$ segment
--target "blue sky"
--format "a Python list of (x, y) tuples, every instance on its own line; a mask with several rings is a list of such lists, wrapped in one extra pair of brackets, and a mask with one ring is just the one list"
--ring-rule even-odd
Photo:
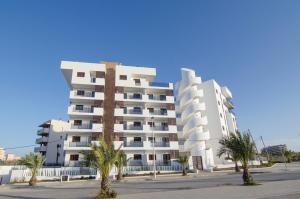
[[(40, 123), (51, 118), (67, 119), (68, 91), (67, 85), (60, 70), (60, 60), (96, 62), (104, 60), (121, 62), (128, 65), (153, 66), (157, 67), (158, 81), (176, 82), (180, 76), (180, 66), (192, 67), (205, 80), (213, 78), (223, 85), (227, 85), (232, 92), (240, 129), (251, 129), (255, 140), (263, 136), (267, 145), (286, 143), (290, 148), (300, 151), (300, 88), (300, 11), (300, 1), (294, 0), (284, 1), (272, 0), (232, 1), (228, 0), (212, 1), (143, 1), (137, 0), (121, 1), (18, 1), (9, 0), (0, 2), (0, 66), (1, 70), (0, 87), (1, 92), (0, 139), (0, 146), (10, 147), (34, 144), (37, 127)], [(31, 148), (7, 151), (23, 154), (33, 149)]]

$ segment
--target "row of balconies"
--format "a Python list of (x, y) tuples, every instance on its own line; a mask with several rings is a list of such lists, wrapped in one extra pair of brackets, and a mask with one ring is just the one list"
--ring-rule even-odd
[[(132, 93), (115, 93), (115, 100), (118, 101), (136, 101), (140, 102), (165, 103), (174, 103), (174, 96), (154, 95), (150, 95), (144, 94), (136, 95)], [(75, 90), (71, 90), (73, 91), (70, 91), (70, 96), (69, 96), (71, 101), (90, 100), (104, 100), (104, 94), (103, 92), (89, 91), (79, 92)]]
[(173, 89), (173, 84), (171, 83), (152, 82), (150, 82), (145, 79), (142, 78), (138, 80), (140, 81), (130, 80), (117, 80), (116, 82), (116, 86), (125, 87), (139, 88), (156, 89)]
[[(166, 150), (164, 149), (173, 150), (177, 150), (178, 148), (178, 143), (177, 141), (161, 142), (156, 142), (154, 143), (150, 141), (133, 141), (129, 142), (123, 141), (114, 141), (115, 148), (117, 148), (121, 147), (121, 150), (153, 150), (153, 146), (157, 150)], [(64, 149), (67, 150), (91, 150), (91, 145), (94, 144), (98, 144), (98, 141), (74, 142), (65, 141), (64, 145)]]
[(34, 152), (37, 152), (35, 153), (40, 152), (46, 152), (47, 148), (48, 147), (41, 145), (43, 146), (34, 147)]
[(143, 117), (160, 117), (175, 118), (176, 116), (175, 110), (155, 110), (152, 112), (146, 109), (133, 109), (124, 108), (116, 108), (114, 114), (116, 116), (126, 116)]
[(44, 137), (37, 138), (36, 140), (36, 144), (47, 143), (48, 141), (48, 137), (42, 136)]

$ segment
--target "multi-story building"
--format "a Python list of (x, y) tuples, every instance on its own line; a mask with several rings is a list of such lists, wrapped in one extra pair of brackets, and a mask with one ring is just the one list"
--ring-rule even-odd
[(37, 152), (41, 153), (45, 158), (45, 165), (63, 165), (64, 163), (64, 152), (63, 148), (64, 146), (64, 142), (66, 135), (65, 131), (66, 131), (68, 123), (64, 121), (60, 120), (50, 120), (45, 122), (38, 126), (40, 128), (37, 132), (38, 137), (36, 140), (36, 144), (39, 144), (39, 146), (34, 148), (34, 151)]
[(181, 70), (182, 79), (175, 85), (176, 107), (179, 142), (179, 147), (181, 152), (188, 152), (190, 155), (190, 168), (201, 170), (210, 170), (214, 167), (220, 167), (231, 163), (223, 157), (219, 158), (217, 154), (220, 147), (219, 140), (225, 136), (236, 132), (237, 128), (235, 115), (232, 111), (233, 105), (231, 101), (232, 95), (227, 87), (221, 87), (216, 81), (212, 80), (202, 82), (201, 77), (196, 76), (195, 71), (183, 67)]
[(277, 145), (269, 146), (262, 148), (261, 152), (262, 154), (275, 155), (275, 156), (277, 155), (282, 156), (282, 153), (283, 155), (286, 150), (287, 152), (287, 145), (285, 144), (280, 144), (282, 145)]
[(90, 146), (93, 142), (97, 142), (101, 135), (106, 142), (113, 142), (116, 148), (120, 147), (126, 154), (126, 158), (130, 158), (129, 165), (139, 166), (146, 165), (152, 165), (154, 158), (157, 165), (171, 165), (173, 161), (178, 155), (178, 145), (176, 120), (173, 90), (173, 84), (169, 83), (159, 83), (153, 82), (156, 75), (156, 68), (125, 66), (118, 63), (109, 62), (93, 63), (89, 63), (62, 61), (61, 66), (62, 71), (70, 89), (70, 104), (68, 108), (69, 120), (68, 126), (66, 131), (67, 137), (64, 144), (65, 156), (65, 165), (70, 166), (78, 166), (84, 155), (81, 151), (87, 151), (91, 150)]

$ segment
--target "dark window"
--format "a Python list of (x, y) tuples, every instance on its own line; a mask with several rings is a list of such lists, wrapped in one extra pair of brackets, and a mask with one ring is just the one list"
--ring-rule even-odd
[(155, 98), (154, 97), (153, 94), (148, 94), (148, 98), (151, 99)]
[(85, 73), (83, 72), (77, 72), (77, 77), (85, 77)]
[(167, 113), (167, 109), (165, 108), (161, 108), (160, 111), (162, 115), (166, 115)]
[(160, 95), (160, 99), (161, 101), (165, 101), (166, 99), (166, 95)]
[(76, 105), (76, 110), (83, 110), (83, 105)]
[(148, 124), (150, 127), (154, 127), (155, 125), (155, 123), (153, 122), (148, 122)]
[(77, 95), (84, 96), (84, 90), (77, 90)]
[(220, 117), (223, 118), (223, 116), (220, 112)]
[(82, 125), (82, 120), (74, 120), (74, 125)]
[(218, 90), (216, 88), (216, 92), (218, 95)]
[(154, 112), (154, 108), (148, 108), (148, 110), (151, 114), (152, 113)]
[(134, 154), (133, 159), (136, 160), (142, 160), (142, 155), (140, 154)]
[(120, 77), (120, 80), (127, 80), (127, 76), (125, 75), (120, 75), (119, 79)]
[[(153, 160), (154, 155), (153, 154), (149, 154), (149, 160)], [(155, 160), (157, 160), (156, 154), (155, 156)]]
[(135, 85), (141, 85), (141, 83), (140, 79), (134, 79)]
[(141, 140), (142, 142), (141, 137), (134, 137), (134, 142), (141, 142)]
[(81, 137), (79, 136), (73, 136), (72, 138), (72, 142), (80, 142)]
[(141, 99), (141, 94), (137, 93), (134, 93), (133, 96), (134, 99)]
[(140, 127), (141, 126), (141, 122), (135, 122), (132, 124), (136, 127)]
[(153, 142), (154, 139), (155, 141), (155, 136), (153, 140), (153, 137), (148, 137), (148, 141)]
[(126, 137), (119, 137), (119, 141), (126, 141)]
[(78, 161), (79, 157), (79, 155), (77, 154), (71, 154), (70, 157), (70, 161)]

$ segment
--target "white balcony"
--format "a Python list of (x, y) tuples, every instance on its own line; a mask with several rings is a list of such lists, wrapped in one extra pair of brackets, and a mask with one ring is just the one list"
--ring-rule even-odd
[(228, 99), (231, 99), (232, 98), (232, 94), (230, 90), (226, 87), (222, 87), (221, 90), (222, 94)]
[(75, 105), (72, 105), (68, 107), (68, 113), (69, 115), (80, 116), (91, 116), (98, 115), (96, 116), (103, 115), (103, 108), (95, 107), (83, 107), (83, 109), (78, 110)]
[[(153, 143), (149, 141), (134, 142), (114, 141), (114, 144), (115, 148), (119, 148), (121, 145), (121, 150), (132, 150), (134, 151), (139, 150), (153, 150)], [(178, 142), (176, 141), (170, 141), (168, 142), (155, 142), (154, 146), (155, 150), (159, 151), (164, 150), (178, 150)]]
[(177, 133), (177, 126), (175, 125), (168, 125), (167, 127), (159, 126), (151, 127), (148, 125), (136, 126), (132, 125), (118, 124), (114, 124), (114, 130), (117, 132), (122, 131), (120, 132), (131, 133), (152, 133), (152, 132), (161, 134), (168, 133)]
[(174, 103), (174, 96), (169, 96), (161, 97), (157, 95), (152, 96), (154, 97), (149, 97), (149, 96), (145, 94), (141, 94), (140, 96), (134, 96), (133, 93), (126, 93), (128, 94), (120, 93), (116, 93), (115, 96), (115, 101), (135, 102), (148, 103)]
[(103, 78), (98, 78), (87, 76), (83, 77), (79, 77), (73, 76), (72, 78), (72, 82), (71, 82), (74, 88), (75, 87), (78, 85), (85, 85), (87, 87), (92, 87), (96, 85), (103, 85), (104, 87), (105, 83), (105, 79)]
[(46, 152), (46, 148), (47, 150), (46, 146), (40, 146), (38, 147), (34, 147), (34, 152), (37, 152), (35, 153), (40, 152)]
[(66, 131), (70, 133), (83, 132), (81, 133), (88, 132), (102, 132), (103, 128), (103, 124), (97, 123), (92, 123), (94, 124), (88, 123), (84, 123), (80, 125), (75, 125), (71, 123), (69, 123), (67, 128)]
[(91, 147), (92, 143), (90, 142), (74, 142), (64, 141), (64, 150), (82, 151), (85, 150), (91, 150)]
[(81, 102), (79, 101), (90, 100), (104, 100), (104, 93), (100, 92), (86, 91), (85, 91), (83, 95), (78, 95), (76, 90), (72, 90), (71, 92), (70, 90), (70, 100), (75, 102), (77, 101)]
[(42, 138), (37, 138), (36, 140), (36, 144), (45, 143), (49, 142), (48, 141), (48, 137), (40, 137)]
[(135, 88), (139, 88), (156, 89), (173, 89), (173, 84), (171, 83), (167, 83), (153, 82), (149, 82), (144, 79), (142, 79), (141, 77), (140, 82), (136, 82), (133, 80), (117, 80), (116, 82), (116, 86), (126, 87)]
[(50, 129), (48, 128), (41, 128), (43, 129), (39, 129), (37, 132), (37, 135), (44, 135), (49, 134)]
[(224, 104), (229, 110), (234, 109), (234, 107), (233, 103), (229, 100), (225, 100), (224, 103)]

